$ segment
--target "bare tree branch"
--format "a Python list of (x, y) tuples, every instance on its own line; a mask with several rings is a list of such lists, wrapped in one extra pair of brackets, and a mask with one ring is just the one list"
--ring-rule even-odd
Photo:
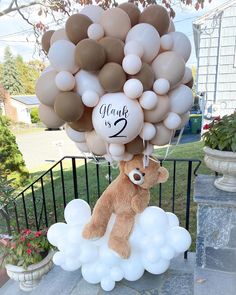
[(36, 5), (42, 5), (41, 1), (33, 1), (27, 4), (24, 4), (17, 6), (14, 7), (15, 0), (12, 0), (12, 1), (7, 8), (1, 11), (0, 12), (0, 16), (3, 16), (10, 13), (15, 11), (19, 11), (19, 9), (22, 9)]

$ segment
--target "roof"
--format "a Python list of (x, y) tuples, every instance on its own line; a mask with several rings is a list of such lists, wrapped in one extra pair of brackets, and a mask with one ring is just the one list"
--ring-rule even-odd
[(19, 102), (29, 106), (32, 105), (39, 105), (39, 101), (37, 97), (34, 95), (30, 96), (30, 95), (23, 96), (19, 95), (15, 96), (11, 96), (11, 98)]

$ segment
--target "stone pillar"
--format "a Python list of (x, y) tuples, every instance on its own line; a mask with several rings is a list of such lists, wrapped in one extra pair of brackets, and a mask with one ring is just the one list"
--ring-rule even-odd
[(213, 185), (215, 177), (206, 175), (199, 175), (196, 179), (195, 185), (194, 200), (198, 205), (197, 214), (197, 226), (196, 249), (196, 263), (194, 289), (194, 295), (236, 295), (236, 193), (225, 192), (218, 189)]

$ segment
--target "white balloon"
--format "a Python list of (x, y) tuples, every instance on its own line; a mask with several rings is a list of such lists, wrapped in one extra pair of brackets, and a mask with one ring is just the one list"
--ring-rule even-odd
[(100, 24), (94, 23), (92, 24), (88, 27), (88, 29), (87, 33), (89, 38), (94, 40), (98, 40), (102, 38), (104, 35), (105, 34), (104, 31), (103, 27)]
[(152, 139), (155, 135), (156, 133), (156, 129), (154, 125), (148, 122), (145, 122), (143, 126), (142, 130), (139, 135), (143, 140), (147, 140), (147, 141)]
[(141, 278), (144, 272), (144, 268), (140, 259), (140, 257), (139, 253), (133, 253), (128, 259), (122, 260), (121, 265), (122, 269), (124, 272), (124, 278), (130, 281), (135, 281)]
[(125, 146), (122, 144), (110, 144), (109, 147), (109, 151), (112, 156), (119, 156), (117, 157), (124, 155), (125, 150)]
[(88, 147), (86, 142), (77, 142), (75, 143), (77, 148), (82, 152), (87, 153), (91, 152), (90, 151)]
[(129, 54), (125, 56), (122, 62), (122, 66), (125, 72), (130, 75), (134, 75), (138, 73), (141, 70), (142, 64), (140, 57), (137, 55), (131, 54)]
[(137, 41), (142, 45), (144, 52), (142, 59), (145, 62), (150, 63), (157, 55), (159, 51), (160, 47), (160, 38), (159, 34), (155, 28), (151, 25), (146, 23), (142, 23), (136, 25), (130, 29), (127, 35), (126, 39), (126, 43), (130, 41)]
[(60, 40), (68, 40), (69, 42), (69, 39), (64, 28), (63, 28), (56, 30), (52, 35), (50, 39), (50, 45), (51, 45), (57, 41)]
[(170, 85), (169, 81), (163, 78), (160, 78), (156, 80), (153, 85), (153, 90), (159, 95), (164, 95), (168, 93), (170, 89)]
[(70, 72), (66, 71), (62, 71), (58, 73), (55, 78), (55, 83), (58, 89), (62, 91), (71, 91), (75, 86), (75, 79), (73, 75)]
[(67, 71), (73, 73), (77, 72), (78, 71), (78, 67), (75, 62), (75, 45), (71, 42), (67, 40), (59, 40), (52, 44), (52, 45), (49, 50), (48, 55), (49, 60), (54, 69), (58, 71)]
[(167, 241), (170, 246), (177, 252), (184, 252), (190, 247), (191, 243), (191, 237), (188, 231), (184, 228), (176, 226), (169, 229), (167, 233)]
[(154, 263), (158, 261), (161, 257), (161, 255), (160, 250), (156, 247), (151, 247), (149, 246), (146, 250), (146, 252), (144, 254), (144, 260), (147, 260), (149, 262)]
[(172, 90), (168, 95), (169, 95), (171, 107), (171, 111), (181, 115), (187, 112), (192, 107), (193, 103), (193, 97), (192, 90), (188, 87), (186, 85), (182, 85), (181, 83), (181, 85)]
[(115, 267), (112, 267), (110, 271), (110, 275), (112, 279), (112, 280), (117, 281), (121, 281), (123, 279), (124, 275), (124, 273), (122, 269), (118, 266), (113, 266)]
[[(75, 258), (75, 257), (77, 258), (80, 251), (80, 248), (77, 242), (77, 244), (70, 243), (69, 239), (68, 238), (67, 244), (65, 249), (66, 250), (62, 252), (65, 253), (66, 257), (69, 258)], [(81, 245), (81, 240), (80, 243)]]
[(64, 264), (63, 265), (64, 270), (69, 271), (74, 271), (80, 268), (81, 267), (81, 263), (77, 258), (76, 260), (73, 256), (73, 258), (66, 258), (66, 260)]
[(166, 34), (162, 36), (160, 40), (161, 42), (161, 47), (162, 51), (170, 51), (172, 49), (174, 42), (172, 36), (170, 34)]
[(75, 199), (71, 201), (67, 204), (67, 205), (64, 212), (64, 216), (67, 223), (71, 225), (84, 225), (90, 219), (91, 215), (91, 209), (87, 202), (81, 199)]
[(46, 67), (45, 67), (41, 74), (42, 75), (45, 73), (53, 71), (55, 71), (53, 67), (52, 66), (48, 66)]
[(57, 246), (61, 239), (62, 241), (64, 236), (65, 236), (67, 229), (67, 225), (64, 223), (58, 222), (60, 223), (56, 223), (49, 227), (47, 234), (47, 238), (50, 244), (54, 245), (52, 246)]
[(166, 245), (160, 249), (161, 256), (163, 259), (170, 260), (173, 258), (174, 258), (175, 252), (173, 248), (168, 245)]
[(81, 268), (81, 272), (83, 277), (88, 283), (93, 284), (98, 284), (100, 282), (100, 278), (99, 277), (96, 273), (96, 269), (95, 269), (93, 264), (83, 264)]
[(95, 73), (89, 72), (84, 70), (80, 70), (75, 76), (76, 82), (76, 92), (80, 95), (82, 96), (84, 92), (88, 90), (96, 92), (99, 96), (102, 96), (104, 94), (104, 90), (101, 85), (97, 76)]
[(179, 226), (179, 220), (178, 218), (174, 213), (170, 212), (166, 212), (167, 217), (169, 222), (169, 225), (170, 227)]
[(184, 76), (182, 80), (182, 84), (186, 84), (190, 82), (191, 81), (193, 77), (192, 75), (192, 71), (189, 67), (185, 67), (185, 72)]
[(135, 99), (141, 96), (143, 92), (143, 86), (141, 82), (137, 79), (133, 79), (135, 78), (131, 79), (130, 79), (125, 82), (123, 89), (126, 96), (132, 99)]
[(98, 104), (99, 100), (99, 96), (95, 91), (87, 90), (83, 93), (82, 97), (82, 101), (85, 106), (90, 107), (94, 107)]
[(154, 274), (160, 274), (165, 272), (168, 268), (170, 264), (170, 262), (171, 261), (162, 259), (160, 260), (159, 260), (155, 263), (146, 262), (144, 265), (146, 270), (151, 273)]
[(155, 92), (151, 91), (147, 91), (143, 92), (143, 93), (141, 97), (140, 96), (139, 102), (142, 107), (143, 108), (147, 110), (150, 110), (155, 108), (158, 102), (158, 97)]
[(98, 261), (100, 262), (96, 263), (96, 265), (94, 265), (95, 271), (96, 269), (96, 274), (100, 279), (100, 280), (105, 277), (109, 275), (109, 273), (107, 265), (102, 262)]
[(101, 246), (99, 250), (99, 254), (100, 260), (104, 263), (109, 266), (112, 266), (118, 263), (121, 259), (117, 253), (112, 250), (106, 245), (105, 244)]
[(79, 260), (84, 264), (88, 263), (93, 262), (95, 261), (98, 255), (98, 250), (97, 246), (93, 244), (90, 242), (87, 241), (81, 244), (81, 249), (79, 257)]
[(157, 248), (161, 247), (162, 246), (166, 243), (165, 233), (164, 233), (161, 231), (157, 232), (153, 235), (153, 242)]
[(80, 13), (85, 15), (89, 17), (94, 23), (100, 23), (101, 16), (104, 11), (100, 6), (94, 5), (87, 5), (89, 6), (85, 6), (80, 12)]
[(58, 241), (57, 245), (56, 245), (59, 250), (60, 251), (64, 253), (65, 253), (68, 247), (67, 236), (67, 235), (65, 236), (62, 238), (63, 237), (59, 237), (59, 241)]
[(63, 264), (65, 261), (65, 257), (62, 252), (58, 251), (53, 255), (53, 262), (54, 264), (59, 266)]
[(84, 142), (85, 142), (85, 132), (80, 132), (73, 129), (67, 124), (65, 126), (65, 130), (67, 135), (72, 141), (81, 143)]
[(175, 27), (174, 23), (172, 19), (170, 19), (170, 24), (168, 29), (168, 33), (173, 32), (175, 32)]
[(173, 44), (172, 51), (174, 51), (176, 52), (184, 58), (185, 62), (187, 62), (191, 54), (191, 45), (190, 41), (186, 35), (181, 32), (171, 32), (170, 34), (173, 39)]
[(132, 100), (128, 98), (125, 94), (121, 93), (110, 93), (101, 97), (99, 103), (94, 109), (92, 115), (92, 119), (94, 128), (97, 134), (99, 134), (106, 142), (111, 143), (117, 143), (124, 144), (131, 141), (138, 136), (142, 128), (143, 124), (143, 112), (139, 104), (136, 100)]
[(80, 244), (83, 240), (82, 236), (83, 226), (78, 226), (77, 224), (73, 226), (71, 226), (69, 227), (68, 232), (68, 242), (72, 244)]
[(125, 55), (133, 54), (140, 57), (141, 59), (144, 53), (144, 51), (143, 47), (140, 42), (133, 40), (128, 42), (127, 42), (124, 47), (124, 51)]
[(168, 116), (164, 119), (163, 124), (169, 129), (174, 129), (178, 128), (178, 127), (181, 123), (181, 117), (177, 114), (173, 112), (170, 112), (166, 115)]
[(102, 279), (101, 282), (101, 286), (104, 291), (111, 291), (115, 286), (115, 281), (113, 281), (110, 277), (106, 277)]

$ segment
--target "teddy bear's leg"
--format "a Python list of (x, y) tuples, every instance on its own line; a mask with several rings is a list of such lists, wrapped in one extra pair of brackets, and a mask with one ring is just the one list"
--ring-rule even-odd
[(112, 230), (110, 236), (108, 244), (111, 249), (118, 253), (121, 257), (127, 259), (130, 255), (130, 251), (129, 239), (134, 223), (134, 214), (132, 213), (124, 213), (116, 216), (116, 220)]
[(107, 204), (107, 206), (103, 206), (105, 205), (104, 201), (105, 200), (101, 201), (101, 197), (97, 202), (94, 208), (92, 216), (90, 222), (87, 224), (85, 226), (82, 233), (82, 236), (86, 239), (100, 238), (101, 237), (105, 234), (108, 222), (112, 213), (112, 207)]

